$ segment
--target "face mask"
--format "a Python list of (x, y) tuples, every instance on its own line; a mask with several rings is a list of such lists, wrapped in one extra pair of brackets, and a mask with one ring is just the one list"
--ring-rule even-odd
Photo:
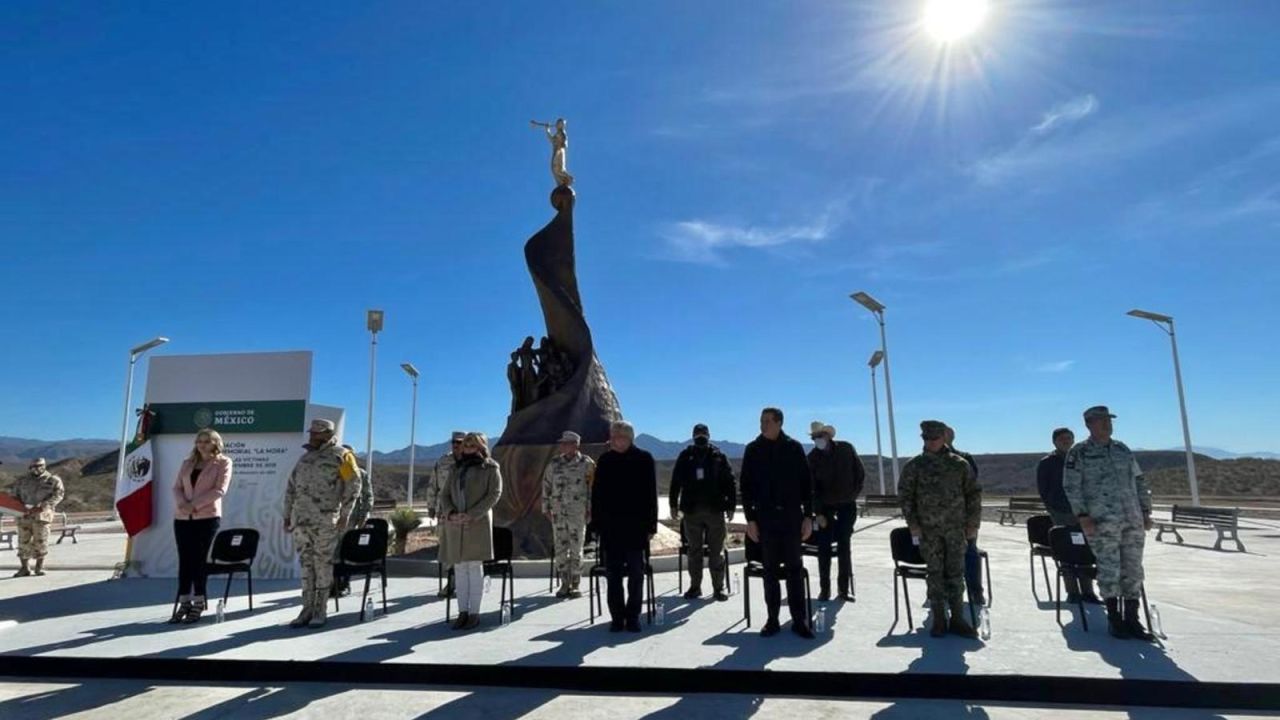
[(815, 445), (819, 450), (823, 450), (827, 449), (829, 442), (828, 438), (822, 437), (824, 438), (818, 438), (814, 440)]
[(709, 443), (709, 438), (702, 436), (698, 436), (694, 438), (694, 445), (698, 447), (706, 447)]

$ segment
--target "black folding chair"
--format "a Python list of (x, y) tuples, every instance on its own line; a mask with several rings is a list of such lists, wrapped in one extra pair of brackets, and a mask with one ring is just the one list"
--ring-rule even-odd
[[(744, 598), (744, 617), (748, 628), (752, 626), (750, 596), (750, 578), (754, 577), (759, 578), (763, 581), (765, 576), (765, 568), (762, 549), (758, 543), (754, 542), (748, 537), (744, 537), (744, 565), (742, 586), (741, 590)], [(813, 614), (810, 577), (807, 567), (802, 567), (802, 575), (804, 583), (807, 617), (811, 618)], [(779, 564), (777, 572), (780, 579), (786, 579), (785, 568), (784, 564)]]
[[(510, 611), (514, 621), (514, 582), (513, 559), (514, 547), (513, 534), (509, 528), (494, 526), (492, 532), (494, 559), (482, 561), (483, 576), (501, 576), (499, 611), (502, 602), (509, 602)], [(446, 598), (446, 622), (451, 620), (451, 603), (456, 593), (451, 593)], [(455, 582), (455, 568), (450, 568), (448, 575), (450, 582)]]
[[(1064, 577), (1074, 577), (1082, 588), (1097, 578), (1097, 562), (1096, 557), (1088, 545), (1086, 536), (1080, 528), (1058, 526), (1052, 528), (1049, 533), (1052, 555), (1058, 566), (1057, 579), (1055, 590), (1055, 618), (1061, 627), (1061, 600), (1062, 582)], [(1142, 605), (1147, 622), (1147, 628), (1151, 628), (1151, 616), (1144, 584), (1140, 589)], [(1088, 633), (1088, 622), (1083, 599), (1083, 593), (1080, 593), (1077, 604), (1083, 628)]]
[[(604, 616), (603, 605), (604, 593), (600, 593), (599, 584), (600, 578), (607, 578), (607, 561), (602, 543), (596, 538), (596, 561), (590, 568), (587, 579), (589, 583), (589, 611), (590, 623), (593, 624), (597, 615)], [(654, 619), (656, 604), (656, 596), (654, 578), (654, 572), (651, 562), (650, 549), (646, 547), (643, 554), (643, 559), (645, 579), (644, 588), (646, 596), (643, 600), (646, 608), (646, 619), (651, 626)]]
[(912, 579), (927, 580), (927, 568), (918, 546), (914, 543), (909, 527), (900, 527), (892, 530), (890, 535), (891, 553), (894, 564), (895, 613), (893, 626), (896, 627), (900, 617), (898, 585), (900, 581), (910, 628), (914, 626), (907, 580)]
[(1050, 545), (1050, 531), (1054, 525), (1050, 515), (1035, 515), (1027, 518), (1026, 523), (1027, 538), (1029, 545), (1029, 566), (1033, 596), (1039, 600), (1036, 588), (1036, 575), (1034, 571), (1034, 559), (1040, 557), (1047, 593), (1051, 587), (1046, 558), (1053, 558), (1052, 549)]
[[(249, 611), (253, 610), (252, 565), (255, 559), (259, 543), (259, 532), (253, 529), (243, 528), (221, 530), (215, 537), (205, 569), (206, 576), (225, 574), (227, 578), (224, 590), (223, 603), (227, 601), (232, 580), (236, 573), (245, 573), (247, 577), (247, 588)], [(176, 612), (179, 597), (175, 595), (174, 612)]]
[[(679, 524), (680, 538), (680, 546), (678, 558), (678, 590), (683, 595), (684, 560), (691, 550), (686, 537), (682, 520)], [(730, 569), (730, 562), (727, 539), (722, 552), (724, 560), (726, 589), (731, 594), (733, 590)], [(710, 559), (711, 554), (709, 545), (704, 544), (701, 549), (705, 561)]]
[[(361, 599), (360, 621), (365, 620), (365, 607), (372, 575), (378, 573), (381, 583), (382, 610), (385, 615), (387, 604), (386, 600), (387, 572), (386, 564), (389, 528), (386, 520), (379, 518), (372, 518), (367, 521), (365, 526), (346, 531), (341, 540), (338, 562), (334, 566), (334, 578), (344, 578), (349, 581), (351, 577), (363, 575), (365, 580)], [(333, 597), (336, 612), (339, 608), (339, 597)]]
[[(592, 535), (587, 534), (584, 540), (584, 544), (582, 552), (584, 564), (589, 560), (593, 561), (596, 555), (597, 549)], [(556, 562), (554, 554), (549, 559), (548, 569), (549, 583), (549, 593), (554, 593), (556, 589), (555, 585), (556, 577)]]

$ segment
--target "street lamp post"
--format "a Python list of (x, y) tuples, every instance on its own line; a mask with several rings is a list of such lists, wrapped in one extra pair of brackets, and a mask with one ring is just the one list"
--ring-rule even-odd
[(875, 425), (878, 471), (880, 490), (882, 495), (886, 493), (883, 459), (881, 441), (880, 423), (878, 409), (878, 395), (876, 381), (876, 368), (881, 362), (884, 356), (883, 350), (876, 350), (867, 363), (870, 367)]
[(374, 464), (372, 440), (374, 417), (374, 405), (376, 374), (376, 357), (377, 335), (383, 328), (384, 314), (382, 310), (367, 310), (367, 328), (371, 334), (369, 397), (368, 406), (366, 471), (373, 482), (373, 470)]
[[(169, 342), (167, 337), (157, 337), (147, 342), (132, 348), (129, 353), (124, 401), (116, 477), (116, 490), (123, 483), (125, 458), (127, 453), (128, 435), (132, 389), (135, 365), (139, 357), (149, 350)], [(113, 505), (113, 518), (118, 519), (118, 514)]]
[(413, 496), (415, 477), (415, 459), (416, 415), (419, 371), (410, 363), (401, 363), (402, 369), (409, 375), (412, 381), (411, 428), (409, 451), (409, 463), (407, 493), (407, 503), (409, 507), (413, 507)]
[(853, 300), (873, 313), (880, 327), (881, 340), (882, 344), (881, 349), (885, 380), (889, 430), (891, 446), (894, 493), (898, 494), (899, 470), (899, 462), (896, 441), (896, 433), (891, 385), (890, 361), (887, 349), (887, 344), (884, 314), (885, 306), (865, 292), (854, 292), (851, 296)]
[(1128, 312), (1129, 316), (1149, 320), (1167, 334), (1171, 341), (1176, 385), (1179, 401), (1188, 475), (1193, 505), (1199, 507), (1200, 501), (1193, 449), (1190, 433), (1183, 386), (1173, 317), (1167, 315), (1135, 309)]

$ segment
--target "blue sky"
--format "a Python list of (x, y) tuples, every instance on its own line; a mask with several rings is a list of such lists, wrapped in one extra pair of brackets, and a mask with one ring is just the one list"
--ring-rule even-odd
[(501, 431), (508, 406), (506, 354), (542, 323), (520, 247), (550, 216), (546, 145), (527, 120), (569, 118), (581, 290), (600, 354), (627, 415), (641, 431), (675, 440), (704, 420), (718, 438), (753, 438), (762, 405), (781, 405), (795, 434), (820, 417), (865, 450), (874, 449), (867, 356), (879, 345), (874, 319), (847, 296), (864, 289), (886, 303), (900, 450), (913, 451), (919, 419), (940, 417), (958, 428), (962, 447), (985, 452), (1041, 450), (1055, 425), (1079, 426), (1083, 407), (1106, 402), (1120, 415), (1116, 434), (1136, 447), (1176, 447), (1181, 441), (1168, 338), (1124, 312), (1137, 306), (1176, 316), (1194, 442), (1239, 451), (1280, 450), (1276, 440), (1280, 236), (1279, 5), (1272, 2), (996, 2), (979, 34), (945, 47), (920, 30), (918, 2), (465, 4), (437, 3), (7, 3), (0, 7), (0, 218), (8, 348), (0, 357), (0, 434), (46, 438), (116, 435), (126, 348), (159, 333), (173, 338), (165, 353), (314, 349), (314, 401), (345, 406), (362, 442), (369, 366), (364, 310), (384, 308), (375, 446), (383, 450), (408, 444), (409, 385), (397, 365), (408, 359), (423, 370), (418, 442), (437, 442), (452, 427)]

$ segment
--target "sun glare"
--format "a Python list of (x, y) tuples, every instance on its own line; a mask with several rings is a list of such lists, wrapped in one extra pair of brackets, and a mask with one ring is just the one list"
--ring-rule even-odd
[(988, 10), (988, 0), (928, 0), (924, 7), (922, 22), (926, 31), (938, 41), (946, 43), (957, 41), (962, 39), (979, 29), (986, 17)]

